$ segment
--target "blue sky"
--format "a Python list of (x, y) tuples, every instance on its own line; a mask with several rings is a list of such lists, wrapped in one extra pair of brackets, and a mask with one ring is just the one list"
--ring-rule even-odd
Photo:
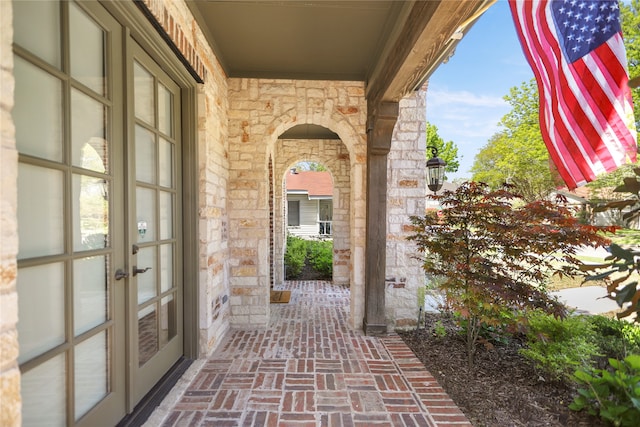
[(469, 171), (478, 152), (498, 129), (497, 123), (511, 109), (503, 99), (511, 88), (533, 78), (533, 74), (524, 56), (517, 37), (507, 1), (499, 0), (489, 8), (467, 33), (457, 46), (454, 56), (446, 63), (439, 66), (429, 80), (426, 112), (428, 121), (437, 126), (439, 135), (446, 141), (453, 141), (458, 147), (460, 167), (456, 174), (447, 174), (449, 181), (458, 178), (470, 179), (471, 175)]

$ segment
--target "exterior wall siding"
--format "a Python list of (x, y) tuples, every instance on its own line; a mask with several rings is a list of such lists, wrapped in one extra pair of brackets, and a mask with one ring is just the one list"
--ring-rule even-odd
[(317, 222), (318, 212), (318, 200), (309, 200), (307, 196), (303, 195), (290, 195), (286, 198), (292, 201), (299, 200), (300, 218), (300, 226), (288, 226), (288, 230), (291, 234), (302, 237), (318, 236), (318, 226)]

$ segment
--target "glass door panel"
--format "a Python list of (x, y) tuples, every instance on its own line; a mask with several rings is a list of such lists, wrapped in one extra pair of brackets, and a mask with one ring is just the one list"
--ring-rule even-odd
[(65, 354), (62, 353), (26, 372), (22, 373), (21, 382), (22, 410), (22, 420), (23, 426), (67, 426), (66, 410), (67, 406), (66, 395), (66, 388), (67, 375)]
[[(59, 79), (16, 55), (14, 62), (15, 94), (17, 101), (12, 112), (16, 130), (16, 144), (20, 153), (58, 162), (62, 160), (63, 153), (62, 134), (63, 113), (62, 108), (62, 83)], [(37, 126), (33, 125), (37, 117)]]
[(138, 62), (135, 62), (133, 66), (134, 78), (134, 93), (135, 99), (134, 103), (135, 109), (135, 114), (136, 118), (147, 124), (153, 126), (155, 123), (155, 105), (154, 89), (155, 83), (154, 78), (148, 70)]
[(75, 372), (74, 381), (76, 398), (75, 405), (75, 418), (78, 419), (84, 415), (104, 398), (109, 391), (109, 368), (108, 359), (110, 351), (107, 331), (103, 331), (77, 345), (75, 353), (74, 364)]
[(147, 270), (136, 274), (138, 291), (138, 304), (143, 304), (157, 295), (157, 287), (155, 273), (156, 269), (156, 247), (141, 248), (137, 255), (137, 261), (139, 265), (134, 266), (139, 270)]
[(61, 68), (61, 22), (60, 5), (57, 1), (39, 2), (27, 0), (14, 1), (12, 6), (14, 20), (13, 24), (14, 40), (17, 44), (57, 68)]
[(180, 89), (139, 46), (134, 44), (132, 63), (132, 84), (134, 96), (133, 133), (135, 140), (130, 149), (134, 165), (135, 186), (130, 189), (134, 198), (131, 229), (136, 231), (131, 240), (135, 243), (133, 260), (137, 302), (134, 315), (137, 320), (136, 340), (130, 344), (137, 349), (137, 369), (133, 374), (134, 388), (133, 395), (137, 400), (168, 370), (182, 354), (181, 283), (175, 278), (180, 269), (181, 252), (177, 232), (179, 220), (179, 170), (178, 142), (180, 110), (178, 101)]
[(136, 191), (137, 229), (137, 242), (142, 243), (152, 243), (156, 238), (156, 220), (155, 220), (157, 212), (156, 195), (156, 191), (146, 187), (138, 186)]
[(64, 173), (57, 169), (38, 166), (26, 163), (20, 163), (18, 167), (18, 226), (19, 248), (18, 258), (22, 259), (60, 254), (64, 253)]
[(104, 30), (97, 25), (92, 18), (80, 9), (75, 3), (71, 3), (69, 9), (70, 57), (70, 75), (100, 95), (105, 95), (105, 57), (104, 53), (106, 36)]
[(168, 295), (161, 300), (160, 321), (160, 345), (163, 345), (169, 342), (177, 334), (176, 309), (176, 299), (173, 293)]
[[(124, 178), (122, 173), (123, 149), (112, 143), (124, 141), (122, 93), (107, 93), (111, 83), (124, 89), (122, 71), (122, 27), (98, 3), (51, 0), (47, 2), (16, 2), (16, 22), (22, 22), (32, 33), (16, 37), (14, 53), (16, 68), (15, 122), (18, 152), (18, 226), (20, 250), (18, 264), (19, 335), (23, 425), (46, 426), (115, 425), (126, 413), (124, 348), (125, 344), (124, 312), (125, 287), (115, 285), (114, 264), (125, 266), (123, 251), (124, 221)], [(53, 30), (57, 38), (55, 49), (47, 38)], [(58, 49), (59, 59), (52, 52)]]
[(19, 295), (30, 295), (27, 297), (18, 299), (18, 307), (20, 319), (18, 323), (18, 332), (20, 340), (20, 348), (19, 363), (25, 362), (65, 342), (65, 301), (64, 278), (64, 263), (49, 263), (21, 269), (17, 279), (17, 287)]
[(85, 175), (74, 174), (72, 178), (73, 194), (73, 202), (74, 250), (79, 252), (89, 250), (102, 249), (108, 246), (109, 226), (109, 198), (107, 181), (103, 178), (93, 177)]
[(147, 130), (141, 126), (136, 126), (136, 131), (135, 135), (136, 139), (136, 179), (139, 181), (154, 184), (156, 181), (156, 147), (155, 136), (152, 131)]
[(138, 313), (138, 365), (142, 366), (148, 362), (158, 351), (158, 338), (156, 304), (151, 304), (142, 309)]
[(106, 112), (105, 105), (98, 100), (87, 95), (78, 90), (72, 90), (71, 95), (71, 117), (72, 127), (71, 131), (72, 149), (72, 162), (74, 166), (102, 173), (108, 172), (108, 161), (109, 155), (104, 126)]
[(109, 278), (107, 274), (107, 270), (109, 265), (109, 260), (107, 255), (103, 255), (78, 259), (74, 261), (74, 281), (77, 285), (74, 288), (74, 331), (76, 336), (88, 331), (93, 328), (102, 324), (109, 318), (108, 305), (109, 297), (108, 290)]

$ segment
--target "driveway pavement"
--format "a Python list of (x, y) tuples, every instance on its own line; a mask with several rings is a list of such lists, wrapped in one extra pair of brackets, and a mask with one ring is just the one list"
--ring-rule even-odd
[(605, 288), (600, 286), (584, 286), (577, 288), (565, 289), (552, 293), (558, 296), (559, 300), (569, 307), (574, 308), (581, 313), (598, 314), (603, 313), (618, 309), (617, 302), (605, 297), (607, 293)]

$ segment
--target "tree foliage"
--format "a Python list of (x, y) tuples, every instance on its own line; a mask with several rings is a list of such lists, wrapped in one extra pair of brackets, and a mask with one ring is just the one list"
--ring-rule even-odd
[(492, 137), (476, 156), (471, 170), (473, 174), (472, 180), (487, 183), (492, 189), (497, 189), (505, 183), (513, 185), (522, 196), (525, 201), (532, 201), (544, 198), (555, 189), (556, 183), (553, 178), (550, 168), (548, 151), (542, 139), (539, 124), (539, 104), (537, 87), (534, 79), (524, 83), (519, 87), (513, 87), (504, 99), (512, 106), (511, 111), (504, 116), (498, 124), (503, 128)]
[[(505, 182), (515, 185), (527, 201), (545, 196), (555, 188), (558, 182), (549, 166), (549, 157), (539, 130), (538, 95), (534, 79), (511, 89), (509, 94), (505, 98), (512, 108), (499, 124), (504, 128), (494, 135), (476, 156), (472, 168), (473, 180), (486, 182), (493, 188), (497, 188)], [(620, 2), (622, 28), (630, 77), (640, 77), (640, 0), (632, 0), (628, 2)], [(612, 182), (620, 182), (624, 176), (629, 175), (630, 167), (621, 167), (616, 171), (603, 175), (588, 186), (598, 193), (604, 188), (612, 186)], [(633, 88), (632, 92), (636, 129), (640, 129), (640, 88)]]
[[(438, 134), (438, 130), (436, 126), (428, 122), (426, 124), (426, 140), (427, 146), (436, 147), (438, 152), (438, 156), (446, 162), (445, 171), (446, 172), (454, 173), (458, 171), (460, 164), (458, 158), (458, 148), (453, 141), (444, 141)], [(431, 151), (427, 148), (427, 159), (431, 158)]]
[(473, 364), (473, 358), (480, 331), (483, 327), (517, 323), (517, 315), (529, 309), (539, 309), (558, 316), (564, 315), (564, 307), (545, 292), (545, 284), (550, 274), (578, 276), (580, 262), (575, 257), (577, 246), (585, 244), (599, 246), (608, 243), (595, 227), (579, 224), (572, 211), (560, 201), (540, 200), (517, 206), (516, 201), (520, 198), (507, 186), (493, 191), (484, 183), (466, 182), (455, 191), (445, 191), (440, 195), (433, 195), (443, 208), (437, 213), (428, 212), (424, 217), (416, 216), (411, 218), (415, 233), (408, 238), (416, 243), (425, 271), (428, 275), (439, 279), (436, 286), (444, 295), (450, 308), (465, 318), (467, 334), (466, 339), (469, 364)]
[(304, 171), (327, 171), (326, 167), (322, 164), (317, 162), (300, 162), (296, 164), (296, 168), (299, 170)]
[[(640, 77), (640, 0), (632, 0), (629, 2), (620, 2), (621, 22), (623, 35), (627, 58), (629, 72), (630, 78)], [(634, 106), (634, 115), (637, 130), (640, 130), (640, 87), (632, 89), (632, 94)]]
[[(638, 288), (637, 275), (640, 271), (640, 251), (624, 248), (617, 245), (611, 245), (611, 255), (605, 259), (605, 264), (590, 265), (583, 267), (588, 273), (584, 281), (605, 280), (609, 297), (617, 302), (623, 311), (617, 314), (618, 318), (628, 317), (635, 314), (635, 320), (640, 322), (640, 288)], [(616, 209), (626, 211), (622, 216), (623, 221), (633, 222), (640, 219), (640, 167), (633, 170), (636, 175), (623, 178), (623, 184), (615, 188), (613, 192), (626, 194), (625, 199), (606, 202), (593, 208), (594, 212)]]

